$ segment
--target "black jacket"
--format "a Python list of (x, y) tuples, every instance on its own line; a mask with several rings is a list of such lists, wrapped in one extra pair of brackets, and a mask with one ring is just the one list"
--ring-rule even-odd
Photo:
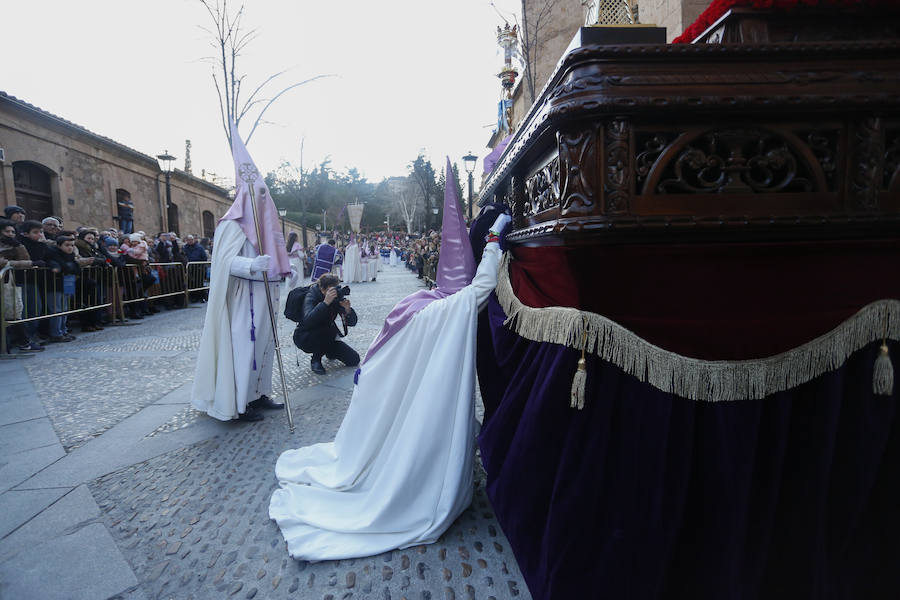
[[(337, 298), (329, 305), (324, 302), (324, 294), (317, 285), (312, 285), (304, 298), (303, 321), (298, 326), (294, 335), (295, 344), (302, 349), (323, 341), (336, 339), (340, 332), (334, 320), (339, 313), (339, 306)], [(356, 326), (358, 320), (356, 312), (351, 308), (347, 316), (347, 323), (348, 327)]]
[(80, 275), (80, 265), (76, 262), (74, 254), (67, 254), (58, 248), (49, 248), (47, 255), (47, 266), (55, 271), (54, 276), (56, 283), (56, 291), (62, 291), (63, 279), (64, 275)]
[[(51, 248), (45, 241), (35, 241), (19, 233), (16, 239), (24, 246), (28, 253), (34, 267), (45, 267), (48, 253)], [(38, 284), (43, 281), (43, 271), (40, 275), (35, 271), (17, 270), (15, 273), (16, 284), (21, 285), (25, 283), (30, 283)]]

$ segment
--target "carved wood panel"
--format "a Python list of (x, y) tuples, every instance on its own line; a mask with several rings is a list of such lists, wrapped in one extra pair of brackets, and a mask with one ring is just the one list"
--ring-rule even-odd
[(848, 193), (848, 201), (851, 209), (871, 210), (878, 207), (878, 193), (883, 184), (883, 162), (885, 155), (885, 146), (883, 120), (875, 115), (858, 120), (853, 124), (851, 136), (850, 179)]
[(882, 189), (886, 191), (892, 191), (895, 193), (900, 193), (900, 164), (900, 124), (895, 123), (887, 127), (885, 131), (885, 146)]
[[(827, 178), (813, 150), (790, 132), (756, 127), (727, 127), (694, 134), (684, 134), (658, 154), (665, 163), (654, 165), (646, 176), (645, 190), (654, 194), (770, 193), (828, 191)], [(644, 166), (654, 154), (655, 150), (644, 150)]]
[(560, 202), (560, 190), (559, 157), (556, 156), (532, 175), (525, 181), (525, 195), (521, 214), (525, 217), (533, 216), (545, 210), (559, 206)]
[(604, 196), (604, 213), (609, 214), (623, 214), (629, 211), (629, 201), (633, 187), (633, 175), (634, 167), (631, 148), (632, 127), (629, 121), (621, 118), (609, 120), (604, 129), (604, 176), (603, 180)]
[(598, 142), (596, 127), (589, 125), (585, 125), (578, 128), (560, 131), (557, 135), (559, 166), (559, 180), (561, 215), (591, 214), (595, 203), (595, 191), (592, 179), (597, 163)]

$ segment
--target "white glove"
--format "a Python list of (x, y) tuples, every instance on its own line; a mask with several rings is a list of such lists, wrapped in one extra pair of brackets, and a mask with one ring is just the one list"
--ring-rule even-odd
[(252, 259), (250, 267), (250, 271), (253, 273), (260, 273), (268, 271), (271, 260), (271, 257), (268, 255), (261, 255)]
[(499, 234), (503, 231), (507, 224), (512, 220), (510, 215), (502, 213), (496, 219), (493, 225), (491, 226), (490, 231)]

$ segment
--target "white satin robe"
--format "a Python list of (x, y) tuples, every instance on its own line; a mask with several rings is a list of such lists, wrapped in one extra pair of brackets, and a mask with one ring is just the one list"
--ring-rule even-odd
[(487, 245), (473, 283), (449, 297), (434, 301), (418, 313), (363, 364), (348, 410), (334, 441), (283, 452), (274, 469), (281, 488), (273, 492), (268, 513), (281, 529), (291, 555), (297, 559), (320, 560), (369, 556), (394, 549), (434, 542), (472, 502), (474, 446), (477, 425), (474, 408), (476, 315), (496, 285), (500, 251), (496, 242)]
[[(219, 420), (230, 420), (245, 412), (247, 403), (272, 392), (272, 372), (275, 355), (273, 335), (262, 274), (250, 273), (250, 263), (258, 254), (237, 223), (231, 219), (222, 222), (216, 227), (206, 316), (200, 342), (197, 363), (191, 395), (191, 406)], [(274, 309), (278, 311), (280, 279), (269, 283)], [(255, 341), (251, 340), (251, 315)]]

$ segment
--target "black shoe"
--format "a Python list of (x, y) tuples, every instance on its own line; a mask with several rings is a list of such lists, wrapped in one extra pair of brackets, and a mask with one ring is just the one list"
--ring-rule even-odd
[(284, 408), (284, 404), (275, 402), (266, 395), (263, 395), (259, 398), (249, 403), (248, 408), (252, 408), (253, 410), (282, 409)]
[(246, 412), (238, 415), (237, 420), (249, 422), (258, 421), (262, 420), (266, 417), (252, 409), (248, 406)]
[(311, 370), (315, 373), (322, 375), (324, 375), (327, 373), (325, 369), (320, 360), (311, 360)]

